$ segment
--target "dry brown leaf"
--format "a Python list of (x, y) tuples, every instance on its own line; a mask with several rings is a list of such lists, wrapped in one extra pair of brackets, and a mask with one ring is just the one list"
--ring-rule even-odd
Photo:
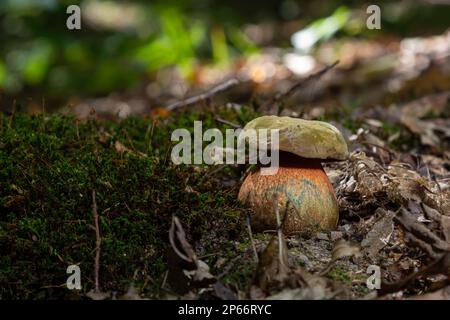
[(401, 108), (400, 122), (408, 128), (412, 132), (420, 137), (422, 144), (430, 146), (438, 146), (440, 143), (440, 139), (436, 132), (438, 131), (442, 133), (447, 137), (450, 137), (450, 128), (447, 126), (439, 124), (440, 119), (422, 120), (422, 118), (428, 114), (433, 114), (434, 116), (438, 116), (442, 114), (447, 106), (450, 96), (450, 92), (449, 91), (429, 96), (408, 103)]
[(277, 237), (273, 237), (269, 243), (266, 248), (261, 254), (258, 264), (256, 275), (256, 283), (262, 290), (266, 290), (269, 285), (274, 282), (280, 282), (284, 280), (287, 276), (288, 270), (288, 249), (283, 236), (282, 239), (282, 253), (281, 258), (279, 252), (279, 241)]
[(266, 298), (269, 300), (318, 300), (331, 299), (337, 296), (343, 298), (347, 298), (347, 292), (336, 283), (325, 277), (312, 275), (300, 269), (295, 270), (294, 276), (301, 278), (301, 286), (298, 288), (286, 288), (275, 294)]
[(333, 262), (338, 260), (344, 257), (356, 256), (360, 255), (361, 247), (357, 244), (351, 243), (347, 241), (343, 240), (338, 240), (340, 241), (337, 241), (332, 251), (332, 257), (331, 261)]
[(171, 246), (167, 256), (169, 272), (168, 277), (169, 282), (175, 291), (184, 294), (195, 288), (203, 288), (217, 281), (216, 278), (210, 274), (208, 265), (203, 261), (198, 259), (192, 247), (187, 240), (185, 232), (179, 220), (176, 216), (173, 215), (171, 227), (169, 233), (169, 239)]
[(214, 290), (215, 296), (223, 300), (236, 300), (237, 298), (233, 291), (232, 291), (226, 286), (225, 286), (220, 282), (216, 282), (216, 283), (212, 285), (212, 286)]
[(363, 253), (367, 253), (371, 257), (375, 257), (378, 252), (384, 247), (386, 246), (394, 230), (393, 218), (395, 215), (395, 213), (391, 211), (387, 211), (381, 208), (380, 208), (375, 212), (382, 216), (373, 226), (364, 239), (361, 243), (361, 247), (363, 248)]
[(384, 187), (381, 179), (381, 175), (384, 170), (379, 164), (372, 159), (367, 157), (364, 152), (355, 152), (350, 155), (350, 159), (353, 170), (351, 178), (346, 182), (346, 184), (343, 189), (347, 192), (356, 192), (360, 193), (364, 197), (373, 197), (375, 193), (383, 191)]
[(92, 290), (87, 293), (86, 294), (87, 297), (93, 300), (105, 300), (110, 299), (112, 295), (111, 292), (97, 292), (94, 290)]
[(145, 157), (147, 156), (143, 153), (138, 151), (134, 151), (128, 148), (120, 142), (121, 141), (116, 140), (114, 145), (117, 152), (120, 153), (130, 153), (141, 157)]

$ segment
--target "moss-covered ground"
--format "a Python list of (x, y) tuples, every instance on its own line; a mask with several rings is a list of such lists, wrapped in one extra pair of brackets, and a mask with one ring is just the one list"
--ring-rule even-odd
[[(204, 128), (213, 127), (224, 129), (230, 127), (215, 120), (215, 115), (241, 125), (255, 116), (244, 109), (239, 111), (224, 108), (213, 112), (194, 112), (164, 119), (129, 118), (122, 121), (97, 120), (94, 114), (91, 119), (79, 121), (70, 116), (41, 114), (32, 116), (18, 113), (11, 115), (0, 115), (0, 298), (5, 299), (43, 299), (82, 296), (94, 287), (95, 232), (94, 227), (92, 191), (95, 190), (101, 236), (100, 283), (103, 291), (125, 292), (131, 284), (148, 297), (159, 297), (166, 270), (165, 251), (169, 244), (168, 233), (172, 215), (178, 215), (198, 254), (207, 256), (206, 261), (212, 266), (221, 255), (229, 258), (238, 253), (237, 241), (245, 241), (244, 209), (237, 202), (238, 180), (245, 168), (228, 166), (221, 168), (214, 166), (173, 165), (170, 156), (172, 131), (177, 128), (193, 129), (193, 120), (202, 120)], [(74, 263), (81, 267), (83, 289), (77, 294), (66, 289), (66, 268)]]

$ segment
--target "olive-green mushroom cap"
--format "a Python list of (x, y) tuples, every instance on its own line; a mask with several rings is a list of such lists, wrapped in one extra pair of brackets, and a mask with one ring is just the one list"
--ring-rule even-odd
[(249, 129), (268, 129), (268, 131), (275, 129), (279, 129), (279, 150), (289, 152), (305, 158), (312, 158), (334, 160), (345, 160), (348, 156), (348, 148), (344, 138), (339, 130), (331, 124), (320, 121), (306, 120), (288, 117), (268, 116), (264, 116), (253, 119), (243, 128), (243, 134)]

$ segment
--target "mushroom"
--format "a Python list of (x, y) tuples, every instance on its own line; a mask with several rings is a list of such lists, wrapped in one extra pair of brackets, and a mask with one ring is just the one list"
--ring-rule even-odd
[(249, 129), (256, 129), (279, 130), (279, 168), (275, 175), (261, 175), (261, 167), (257, 170), (252, 172), (245, 178), (238, 195), (239, 200), (253, 208), (252, 225), (256, 231), (275, 229), (277, 225), (274, 210), (274, 199), (277, 198), (277, 204), (282, 217), (286, 214), (283, 228), (286, 233), (304, 233), (322, 230), (333, 230), (337, 225), (339, 214), (339, 209), (334, 190), (321, 164), (324, 161), (345, 160), (348, 156), (348, 149), (344, 138), (337, 128), (325, 122), (300, 119), (288, 117), (264, 116), (251, 121), (244, 127), (243, 132)]

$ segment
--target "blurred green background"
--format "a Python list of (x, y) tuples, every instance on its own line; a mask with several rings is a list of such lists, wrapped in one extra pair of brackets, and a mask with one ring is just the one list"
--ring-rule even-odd
[[(116, 90), (123, 90), (152, 79), (156, 70), (169, 66), (175, 66), (187, 81), (194, 79), (196, 67), (203, 64), (226, 65), (238, 57), (245, 57), (258, 52), (261, 48), (270, 47), (292, 48), (291, 36), (294, 32), (308, 27), (318, 29), (317, 39), (333, 37), (377, 37), (388, 34), (399, 37), (443, 33), (449, 25), (450, 6), (441, 1), (377, 1), (382, 9), (382, 30), (376, 33), (367, 29), (361, 20), (351, 20), (356, 11), (364, 15), (365, 8), (372, 3), (357, 1), (316, 1), (272, 0), (266, 1), (208, 0), (108, 1), (86, 0), (82, 1), (32, 0), (1, 0), (0, 5), (0, 89), (2, 96), (1, 105), (11, 102), (6, 98), (35, 97), (66, 100), (69, 96), (97, 96)], [(66, 7), (72, 4), (80, 5), (82, 14), (82, 30), (68, 30), (66, 26)]]

